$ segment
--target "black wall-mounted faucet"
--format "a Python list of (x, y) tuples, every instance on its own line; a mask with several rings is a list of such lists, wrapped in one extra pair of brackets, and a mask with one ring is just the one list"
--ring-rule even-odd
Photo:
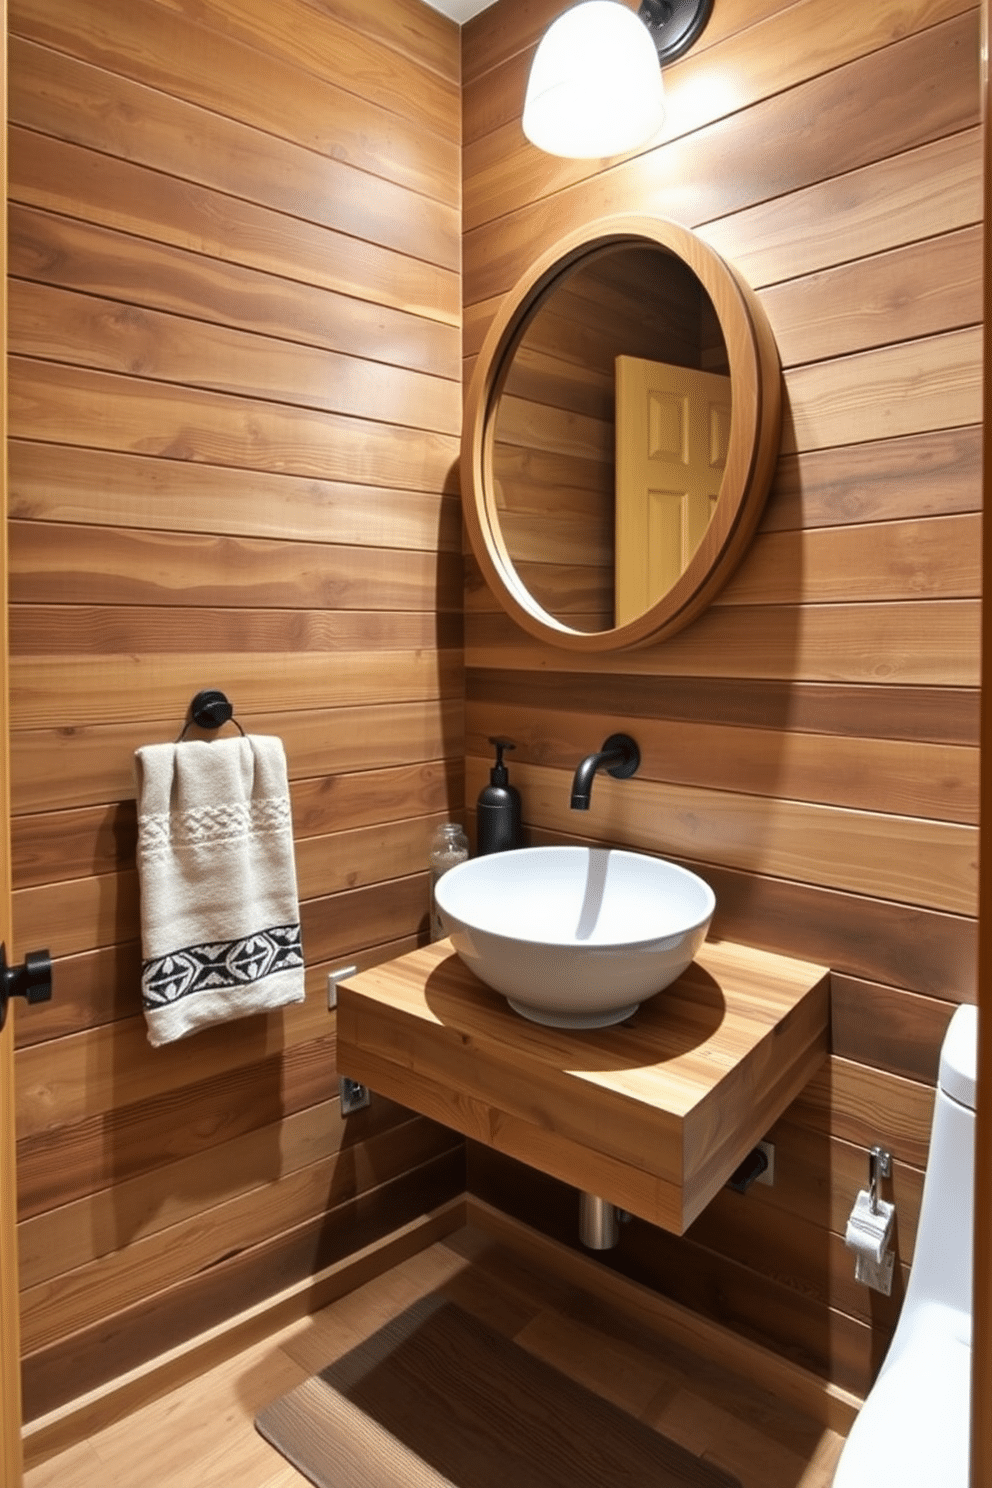
[(600, 751), (590, 755), (581, 761), (575, 772), (571, 792), (570, 805), (573, 810), (589, 810), (593, 779), (598, 770), (603, 769), (614, 778), (621, 779), (632, 777), (639, 767), (641, 758), (639, 748), (633, 738), (625, 734), (613, 734), (606, 739)]

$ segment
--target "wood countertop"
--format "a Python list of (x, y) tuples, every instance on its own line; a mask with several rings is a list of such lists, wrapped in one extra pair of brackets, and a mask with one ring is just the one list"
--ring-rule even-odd
[(679, 981), (649, 1000), (624, 1025), (581, 1031), (551, 1029), (523, 1019), (463, 965), (445, 940), (364, 972), (338, 985), (338, 1065), (341, 1072), (393, 1100), (677, 1234), (685, 1230), (815, 1073), (828, 1049), (829, 971), (824, 967), (725, 942), (707, 942)]

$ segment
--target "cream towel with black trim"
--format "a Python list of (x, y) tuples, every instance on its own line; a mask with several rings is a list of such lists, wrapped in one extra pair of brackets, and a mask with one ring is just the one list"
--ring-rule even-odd
[(233, 739), (149, 745), (136, 750), (138, 837), (142, 946), (142, 996), (150, 1043), (156, 1047), (217, 1023), (304, 1000), (304, 973), (286, 760), (280, 738), (248, 735)]

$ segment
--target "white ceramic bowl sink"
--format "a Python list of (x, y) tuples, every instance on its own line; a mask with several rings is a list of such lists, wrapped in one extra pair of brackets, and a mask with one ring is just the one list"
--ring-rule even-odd
[(504, 995), (519, 1014), (550, 1026), (577, 1028), (605, 1026), (629, 1017), (642, 1001), (667, 987), (688, 966), (704, 941), (716, 905), (712, 889), (695, 874), (664, 860), (625, 850), (563, 846), (528, 848), (473, 858), (444, 874), (436, 886), (436, 902), (443, 925), (462, 961), (488, 986)]

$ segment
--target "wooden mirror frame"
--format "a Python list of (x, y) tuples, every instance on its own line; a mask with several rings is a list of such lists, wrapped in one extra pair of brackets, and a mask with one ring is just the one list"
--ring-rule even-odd
[[(734, 269), (692, 231), (666, 219), (626, 216), (600, 220), (565, 237), (531, 266), (506, 297), (485, 338), (468, 389), (461, 449), (462, 504), (470, 543), (486, 581), (513, 620), (538, 639), (576, 652), (595, 653), (639, 646), (670, 636), (695, 619), (724, 585), (741, 558), (757, 525), (778, 457), (781, 422), (781, 371), (773, 334), (756, 296)], [(732, 388), (731, 424), (726, 465), (718, 501), (702, 542), (674, 586), (634, 621), (600, 632), (580, 632), (564, 624), (537, 603), (519, 577), (502, 535), (493, 471), (494, 422), (500, 395), (512, 355), (537, 305), (565, 273), (595, 251), (626, 242), (642, 246), (654, 244), (679, 257), (695, 274), (712, 301), (727, 350)]]

